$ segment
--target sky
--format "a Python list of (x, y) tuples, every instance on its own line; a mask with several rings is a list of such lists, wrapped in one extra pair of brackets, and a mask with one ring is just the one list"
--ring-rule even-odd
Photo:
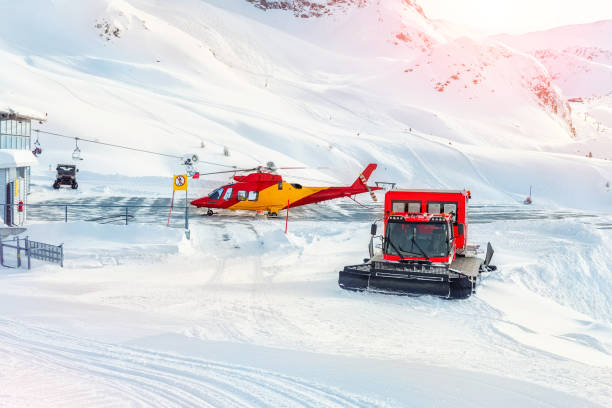
[(585, 23), (608, 19), (612, 19), (612, 0), (450, 0), (416, 0), (421, 5), (428, 17), (436, 19), (445, 19), (468, 26), (488, 34), (507, 33), (521, 33), (552, 28), (564, 25)]

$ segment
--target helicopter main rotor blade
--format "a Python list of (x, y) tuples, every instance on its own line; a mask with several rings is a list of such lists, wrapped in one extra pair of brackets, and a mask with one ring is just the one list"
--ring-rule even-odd
[(275, 170), (287, 170), (310, 169), (325, 169), (328, 167), (286, 167), (272, 168), (265, 166), (259, 166), (254, 168), (242, 169), (236, 169), (223, 171), (203, 173), (200, 173), (200, 176), (210, 175), (223, 174), (235, 173), (240, 172), (250, 172), (266, 170), (274, 171)]
[(287, 170), (306, 169), (330, 169), (326, 166), (323, 166), (319, 167), (278, 167), (274, 169), (283, 170)]
[(200, 176), (206, 175), (225, 174), (230, 173), (243, 172), (254, 171), (258, 169), (259, 168), (254, 168), (250, 169), (237, 169), (224, 171), (212, 172), (204, 173), (200, 173)]

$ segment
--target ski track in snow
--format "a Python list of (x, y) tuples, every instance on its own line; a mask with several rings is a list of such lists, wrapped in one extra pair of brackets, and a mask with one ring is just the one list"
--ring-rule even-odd
[[(381, 407), (387, 405), (370, 399), (346, 394), (340, 390), (304, 380), (266, 371), (162, 353), (98, 342), (66, 335), (46, 329), (29, 327), (10, 320), (0, 319), (0, 367), (4, 373), (15, 374), (11, 370), (11, 360), (35, 361), (38, 371), (53, 373), (57, 377), (67, 375), (76, 376), (91, 386), (91, 393), (73, 395), (57, 388), (53, 393), (59, 400), (36, 401), (36, 396), (32, 394), (31, 406), (102, 406), (114, 397), (120, 398), (125, 405), (144, 407), (260, 407), (264, 406), (277, 407)], [(18, 392), (22, 386), (25, 392), (28, 388), (21, 381), (27, 382), (27, 378), (0, 375), (4, 391), (0, 391), (0, 406), (11, 406), (15, 401), (7, 400), (6, 389)]]

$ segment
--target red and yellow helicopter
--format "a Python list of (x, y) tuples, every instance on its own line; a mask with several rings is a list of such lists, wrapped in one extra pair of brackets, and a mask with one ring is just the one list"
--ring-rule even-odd
[[(266, 167), (262, 166), (251, 169), (216, 172), (207, 174), (216, 174), (246, 171), (256, 171), (244, 176), (234, 176), (235, 183), (230, 184), (217, 188), (207, 196), (191, 201), (191, 205), (201, 208), (208, 208), (207, 215), (211, 216), (214, 214), (213, 209), (219, 209), (261, 211), (266, 211), (269, 216), (277, 216), (279, 211), (287, 208), (291, 208), (369, 192), (374, 200), (376, 199), (373, 192), (382, 188), (367, 186), (367, 180), (378, 165), (370, 163), (350, 187), (309, 187), (294, 183), (285, 182), (279, 174), (273, 174), (277, 169), (271, 162)], [(295, 168), (279, 168), (283, 169), (297, 169)]]

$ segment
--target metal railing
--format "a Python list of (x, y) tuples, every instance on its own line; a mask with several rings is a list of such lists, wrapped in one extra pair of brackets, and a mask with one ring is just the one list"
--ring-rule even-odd
[[(15, 212), (14, 210), (20, 208), (24, 211), (27, 209), (27, 219), (35, 221), (62, 221), (66, 223), (74, 221), (83, 221), (104, 224), (124, 224), (129, 226), (129, 222), (154, 224), (167, 224), (169, 217), (170, 205), (166, 205), (102, 204), (58, 203), (49, 204), (43, 203), (28, 203), (23, 205), (13, 204), (0, 204), (0, 208), (3, 212), (5, 221), (7, 211), (13, 211), (13, 216), (18, 217), (19, 211)], [(173, 215), (183, 212), (181, 225), (187, 230), (189, 229), (189, 205), (175, 205)], [(178, 218), (174, 215), (173, 219)]]
[[(62, 268), (64, 259), (63, 244), (57, 245), (53, 245), (31, 240), (27, 237), (23, 238), (15, 237), (11, 240), (0, 240), (0, 265), (4, 267), (13, 268), (22, 268), (22, 255), (23, 253), (27, 263), (27, 269), (31, 269), (31, 258), (57, 264), (59, 264)], [(13, 266), (5, 263), (9, 258), (7, 249), (11, 249), (15, 250), (15, 265)]]
[[(58, 245), (58, 246), (30, 240), (26, 237), (25, 242), (26, 249), (28, 252), (28, 256), (32, 258), (44, 261), (58, 264), (63, 268), (63, 262), (64, 258), (63, 253), (63, 244)], [(28, 258), (28, 269), (29, 267), (30, 261)]]

